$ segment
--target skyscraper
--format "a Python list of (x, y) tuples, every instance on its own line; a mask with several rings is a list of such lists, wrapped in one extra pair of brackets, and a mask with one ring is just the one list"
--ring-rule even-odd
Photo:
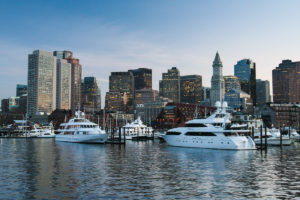
[(71, 66), (71, 104), (70, 109), (73, 111), (75, 111), (81, 103), (81, 85), (82, 71), (82, 67), (80, 63), (79, 59), (73, 57), (73, 55), (72, 51), (68, 51), (64, 50), (66, 51), (54, 51), (53, 54), (58, 59), (66, 59), (69, 64), (70, 62)]
[(235, 76), (224, 76), (225, 86), (225, 93), (226, 93), (231, 89), (235, 89), (239, 90), (241, 89), (240, 87), (240, 83), (237, 77)]
[(85, 77), (83, 82), (82, 85), (82, 108), (86, 113), (95, 114), (93, 113), (101, 110), (101, 95), (100, 88), (95, 77)]
[(159, 85), (159, 95), (163, 97), (169, 98), (170, 99), (174, 101), (172, 102), (179, 103), (180, 101), (180, 74), (179, 70), (175, 67), (170, 68), (167, 73), (163, 73), (162, 76), (162, 80), (160, 80)]
[(56, 57), (53, 56), (51, 52), (43, 51), (39, 50), (35, 50), (32, 54), (29, 54), (28, 59), (28, 93), (27, 112), (29, 116), (34, 115), (38, 113), (51, 113), (56, 107)]
[(180, 79), (180, 99), (181, 103), (200, 104), (200, 103), (202, 99), (202, 77), (199, 75), (189, 75), (185, 76), (181, 76)]
[(217, 51), (215, 58), (213, 62), (213, 75), (211, 81), (211, 91), (210, 95), (211, 101), (211, 105), (214, 106), (217, 101), (223, 101), (224, 97), (225, 90), (224, 86), (224, 80), (222, 71), (223, 69), (222, 63), (219, 55)]
[(257, 79), (256, 82), (256, 101), (257, 105), (261, 105), (266, 103), (271, 102), (270, 93), (270, 85), (268, 80), (263, 80)]
[(134, 88), (135, 90), (146, 89), (152, 89), (152, 69), (142, 68), (137, 68), (139, 69), (129, 70), (128, 70), (130, 73), (131, 71), (134, 77), (134, 83), (135, 81)]
[(274, 103), (285, 103), (300, 102), (300, 62), (293, 62), (290, 60), (284, 60), (279, 64), (280, 65), (273, 70), (272, 69), (273, 95), (273, 99)]
[(241, 91), (242, 90), (247, 93), (250, 94), (251, 99), (252, 99), (254, 107), (256, 104), (256, 65), (252, 60), (248, 59), (244, 59), (239, 61), (238, 61), (236, 65), (234, 67), (234, 75), (239, 79), (241, 87)]
[(65, 109), (67, 110), (71, 108), (71, 64), (68, 63), (67, 60), (63, 59), (57, 59), (57, 77), (56, 100), (56, 104), (57, 108), (61, 109)]
[(125, 101), (125, 112), (133, 112), (134, 94), (134, 77), (132, 72), (128, 71), (129, 72), (111, 72), (111, 74), (109, 78), (109, 92), (120, 92), (122, 97), (123, 96), (125, 95), (127, 97), (127, 101)]

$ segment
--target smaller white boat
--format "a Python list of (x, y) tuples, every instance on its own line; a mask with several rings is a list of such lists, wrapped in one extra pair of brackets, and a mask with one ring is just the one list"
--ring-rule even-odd
[(96, 124), (86, 119), (85, 120), (85, 115), (84, 113), (80, 111), (76, 111), (75, 113), (75, 117), (69, 120), (69, 122), (61, 124), (59, 129), (57, 130), (60, 134), (56, 134), (56, 141), (66, 142), (79, 143), (105, 143), (107, 139), (107, 133), (103, 130), (101, 130), (99, 126)]
[[(262, 139), (261, 141), (260, 133), (259, 131), (255, 131), (254, 136), (254, 141), (256, 145), (260, 145), (262, 143), (263, 146), (265, 143), (265, 139), (267, 136), (267, 145), (275, 146), (279, 146), (280, 144), (280, 133), (279, 129), (271, 128), (273, 129), (267, 129), (267, 133), (266, 136), (264, 130), (262, 133)], [(291, 139), (286, 135), (282, 135), (281, 138), (282, 145), (290, 145), (291, 143)]]
[(122, 133), (123, 133), (125, 129), (125, 136), (126, 140), (129, 140), (141, 138), (148, 138), (153, 137), (153, 131), (152, 127), (147, 127), (147, 126), (143, 124), (143, 123), (139, 116), (135, 121), (131, 123), (127, 123), (126, 125), (122, 127)]

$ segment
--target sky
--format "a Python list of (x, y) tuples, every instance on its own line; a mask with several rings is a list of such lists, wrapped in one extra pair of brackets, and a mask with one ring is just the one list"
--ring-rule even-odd
[(60, 50), (71, 50), (75, 57), (79, 58), (82, 65), (83, 76), (95, 76), (99, 81), (101, 89), (102, 102), (107, 91), (110, 72), (115, 71), (124, 71), (141, 67), (151, 68), (153, 75), (153, 89), (157, 89), (163, 73), (175, 65), (179, 70), (181, 75), (198, 74), (202, 76), (204, 86), (209, 87), (212, 74), (212, 62), (217, 51), (219, 52), (223, 65), (223, 75), (234, 75), (234, 66), (239, 59), (250, 58), (256, 63), (257, 78), (272, 81), (272, 71), (283, 59), (300, 60), (300, 14), (299, 10), (300, 1), (296, 0), (190, 0), (74, 0), (35, 0), (0, 0), (0, 99), (15, 95), (16, 84), (27, 84), (28, 54), (37, 49), (49, 51)]

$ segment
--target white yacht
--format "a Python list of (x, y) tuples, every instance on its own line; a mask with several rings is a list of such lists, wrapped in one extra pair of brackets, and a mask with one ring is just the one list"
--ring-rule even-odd
[(131, 123), (127, 123), (126, 125), (122, 127), (122, 133), (123, 133), (125, 129), (125, 136), (126, 140), (130, 140), (135, 139), (139, 137), (151, 137), (153, 133), (153, 131), (152, 127), (147, 127), (147, 126), (143, 124), (143, 123), (139, 116), (135, 121)]
[(167, 131), (165, 135), (163, 135), (164, 140), (171, 146), (190, 147), (194, 147), (216, 149), (244, 150), (249, 150), (256, 149), (255, 143), (250, 136), (242, 135), (250, 132), (247, 130), (234, 130), (230, 129), (231, 124), (230, 117), (230, 113), (226, 112), (227, 107), (227, 103), (224, 101), (222, 106), (220, 102), (217, 102), (216, 105), (217, 109), (212, 115), (205, 119), (194, 119), (187, 122), (185, 127), (174, 128)]
[(105, 143), (107, 138), (107, 134), (105, 131), (101, 130), (97, 124), (93, 123), (86, 119), (85, 120), (85, 115), (84, 113), (80, 111), (76, 111), (75, 113), (75, 117), (71, 119), (66, 123), (62, 123), (57, 131), (60, 133), (56, 135), (56, 141), (68, 142), (79, 143)]

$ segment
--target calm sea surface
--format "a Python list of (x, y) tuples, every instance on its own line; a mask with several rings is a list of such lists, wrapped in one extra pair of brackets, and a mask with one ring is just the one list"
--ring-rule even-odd
[(295, 145), (281, 149), (277, 147), (269, 148), (267, 153), (258, 151), (234, 151), (171, 147), (158, 141), (138, 142), (127, 142), (126, 146), (112, 145), (102, 145), (58, 143), (51, 139), (0, 139), (0, 199), (300, 199), (300, 145)]

